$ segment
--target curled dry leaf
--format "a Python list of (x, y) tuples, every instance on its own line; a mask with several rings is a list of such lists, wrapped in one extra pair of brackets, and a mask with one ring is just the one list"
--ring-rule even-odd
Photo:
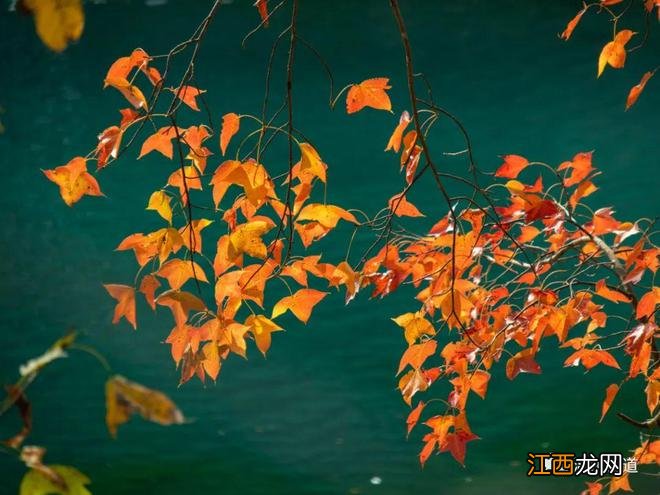
[(130, 381), (120, 375), (115, 375), (106, 382), (106, 425), (112, 437), (116, 437), (118, 426), (127, 422), (133, 414), (138, 414), (149, 421), (163, 425), (182, 424), (185, 420), (184, 416), (171, 399), (161, 392)]
[(650, 79), (655, 73), (655, 71), (651, 72), (646, 72), (638, 84), (632, 87), (628, 95), (626, 103), (626, 111), (632, 106), (634, 105), (643, 91), (647, 83)]

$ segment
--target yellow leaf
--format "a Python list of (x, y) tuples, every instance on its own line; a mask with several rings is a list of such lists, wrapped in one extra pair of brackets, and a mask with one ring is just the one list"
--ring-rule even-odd
[(274, 227), (273, 221), (263, 216), (264, 220), (256, 220), (240, 225), (231, 233), (229, 237), (228, 256), (230, 260), (234, 260), (244, 253), (256, 258), (263, 259), (267, 257), (267, 248), (261, 237)]
[(160, 190), (154, 192), (150, 197), (146, 210), (153, 210), (157, 212), (162, 218), (166, 220), (171, 224), (172, 222), (172, 210), (170, 204), (171, 199), (164, 191)]
[(38, 36), (47, 47), (56, 52), (62, 52), (67, 46), (69, 42), (76, 41), (80, 38), (84, 25), (84, 16), (81, 0), (23, 0), (22, 5), (34, 14), (35, 25)]

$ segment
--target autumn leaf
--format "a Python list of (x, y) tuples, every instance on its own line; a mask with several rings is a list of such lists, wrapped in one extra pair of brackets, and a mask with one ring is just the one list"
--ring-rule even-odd
[(106, 166), (110, 158), (115, 159), (117, 158), (121, 142), (123, 132), (121, 128), (117, 126), (111, 126), (103, 131), (98, 137), (99, 142), (96, 149), (97, 161), (97, 169), (100, 169)]
[(629, 302), (630, 298), (626, 295), (617, 290), (610, 289), (606, 284), (605, 279), (602, 279), (596, 282), (595, 289), (595, 293), (598, 295), (615, 303), (624, 302)]
[(625, 46), (636, 33), (627, 29), (618, 32), (615, 36), (613, 41), (608, 42), (603, 48), (600, 54), (598, 62), (598, 76), (599, 78), (608, 63), (611, 67), (619, 69), (624, 67), (626, 56)]
[(272, 318), (275, 318), (289, 310), (301, 321), (306, 324), (310, 317), (315, 305), (319, 303), (327, 294), (327, 292), (323, 292), (313, 289), (305, 289), (299, 290), (291, 296), (286, 296), (274, 305), (272, 312)]
[(200, 111), (196, 98), (206, 92), (206, 90), (201, 90), (191, 86), (185, 85), (178, 88), (168, 88), (171, 92), (175, 94), (182, 102), (192, 109), (196, 111)]
[(164, 191), (160, 190), (154, 192), (150, 197), (148, 204), (146, 209), (155, 211), (164, 219), (170, 224), (172, 223), (172, 210), (170, 205), (171, 199), (169, 195)]
[[(173, 126), (161, 127), (156, 133), (155, 133), (147, 138), (143, 143), (138, 158), (141, 158), (152, 151), (158, 151), (166, 157), (172, 160), (173, 154), (173, 147), (172, 140), (177, 136), (177, 131)], [(182, 131), (179, 131), (179, 135), (181, 135)]]
[(154, 311), (156, 307), (155, 300), (155, 292), (161, 285), (157, 278), (153, 275), (150, 274), (143, 277), (140, 285), (139, 290), (144, 295), (147, 302)]
[(564, 31), (561, 33), (560, 38), (566, 41), (569, 40), (573, 32), (577, 26), (587, 9), (585, 4), (582, 4), (585, 5), (568, 23)]
[(51, 472), (47, 474), (43, 469), (30, 469), (22, 478), (19, 490), (19, 495), (46, 495), (50, 494), (67, 495), (91, 495), (91, 492), (85, 487), (92, 482), (87, 476), (75, 468), (63, 465), (43, 465)]
[(409, 345), (413, 344), (421, 337), (425, 335), (430, 336), (434, 335), (435, 331), (430, 321), (429, 321), (421, 315), (414, 313), (406, 313), (392, 319), (395, 323), (404, 329), (404, 336)]
[(388, 202), (388, 206), (394, 215), (401, 217), (405, 216), (412, 217), (424, 217), (425, 215), (419, 211), (415, 205), (407, 200), (404, 194), (397, 194), (391, 198)]
[(136, 330), (136, 315), (135, 290), (133, 287), (129, 286), (114, 284), (107, 284), (103, 286), (108, 292), (117, 302), (114, 312), (113, 320), (111, 321), (116, 325), (123, 316)]
[(234, 260), (244, 253), (256, 258), (263, 259), (267, 257), (267, 248), (261, 237), (274, 227), (274, 223), (269, 219), (263, 216), (264, 220), (256, 220), (240, 225), (229, 235), (228, 256), (229, 260)]
[(375, 109), (391, 111), (391, 103), (386, 91), (392, 87), (388, 85), (389, 78), (373, 78), (351, 86), (348, 92), (346, 102), (347, 113), (350, 114), (357, 112), (368, 106)]
[(112, 437), (116, 437), (118, 426), (128, 421), (133, 414), (138, 414), (149, 421), (163, 425), (182, 424), (185, 420), (184, 416), (174, 403), (163, 393), (143, 386), (137, 383), (130, 381), (119, 375), (113, 375), (106, 383), (106, 425)]
[(250, 315), (245, 321), (245, 325), (249, 327), (252, 334), (255, 340), (257, 347), (265, 356), (271, 345), (271, 335), (273, 332), (282, 331), (283, 329), (271, 320), (262, 315)]
[(501, 177), (515, 179), (521, 171), (529, 165), (529, 161), (524, 157), (517, 155), (504, 155), (503, 157), (504, 163), (499, 167), (495, 173), (495, 177)]
[(533, 349), (529, 348), (519, 352), (513, 356), (507, 361), (506, 368), (506, 374), (509, 379), (512, 380), (520, 373), (524, 373), (541, 374), (541, 368), (534, 358)]
[(300, 169), (301, 172), (308, 172), (317, 177), (323, 182), (326, 183), (326, 168), (321, 159), (317, 151), (308, 143), (302, 143), (299, 144), (301, 154)]
[(612, 403), (619, 390), (619, 386), (616, 384), (612, 384), (607, 387), (604, 402), (603, 400), (601, 411), (601, 416), (599, 422), (601, 422), (611, 406)]
[(78, 41), (82, 34), (84, 25), (84, 14), (81, 0), (22, 0), (21, 5), (33, 14), (37, 35), (47, 47), (56, 52), (63, 52), (70, 42)]
[(585, 181), (579, 184), (579, 185), (571, 195), (569, 199), (569, 203), (574, 210), (582, 198), (587, 197), (599, 189), (590, 181)]
[(220, 135), (220, 146), (222, 154), (225, 155), (227, 147), (232, 137), (239, 131), (240, 123), (240, 117), (235, 113), (226, 113), (222, 118), (222, 127)]
[(626, 106), (625, 110), (627, 111), (630, 107), (634, 105), (643, 91), (647, 83), (650, 79), (655, 73), (655, 71), (650, 72), (646, 72), (638, 84), (632, 87), (627, 97)]
[(617, 477), (612, 477), (611, 480), (608, 494), (614, 493), (620, 490), (629, 492), (633, 491), (629, 483), (628, 476), (627, 472), (621, 476)]
[(356, 224), (359, 223), (355, 217), (349, 212), (340, 207), (332, 205), (314, 204), (309, 204), (302, 209), (297, 219), (302, 220), (315, 221), (327, 229), (335, 228), (340, 219)]
[(653, 289), (649, 291), (642, 296), (637, 304), (636, 313), (636, 318), (640, 320), (644, 318), (649, 318), (655, 312), (655, 308), (658, 303), (660, 303), (660, 287), (653, 287)]
[(415, 369), (420, 369), (428, 357), (434, 354), (437, 348), (437, 341), (430, 339), (422, 343), (410, 345), (403, 354), (400, 360), (397, 375), (401, 373), (407, 365)]
[(173, 316), (177, 326), (181, 326), (185, 324), (190, 311), (202, 311), (206, 309), (204, 302), (196, 296), (187, 292), (176, 290), (169, 290), (164, 292), (155, 299), (155, 302), (160, 305), (169, 307), (173, 314)]
[(565, 367), (570, 366), (577, 366), (581, 364), (588, 370), (589, 370), (601, 363), (607, 366), (620, 369), (620, 367), (613, 356), (607, 351), (599, 349), (580, 349), (572, 354), (565, 360), (564, 365)]
[(208, 282), (205, 274), (202, 268), (194, 261), (175, 258), (164, 263), (156, 274), (168, 280), (171, 289), (178, 290), (190, 279), (195, 279), (200, 282)]
[(68, 206), (71, 206), (78, 201), (85, 195), (96, 196), (103, 196), (98, 183), (94, 177), (88, 172), (85, 158), (81, 157), (75, 157), (66, 164), (51, 170), (44, 170), (43, 172), (47, 178), (59, 186), (61, 197)]
[(269, 23), (268, 22), (269, 17), (268, 8), (267, 4), (268, 0), (257, 0), (254, 4), (259, 14), (264, 27), (268, 27)]
[(384, 151), (392, 150), (397, 153), (399, 152), (402, 143), (403, 133), (411, 121), (412, 120), (409, 113), (407, 111), (403, 111), (400, 117), (399, 122), (392, 134)]
[(426, 404), (421, 400), (417, 405), (409, 414), (406, 420), (407, 428), (407, 435), (409, 435), (414, 427), (418, 422), (422, 412)]
[(147, 109), (147, 101), (144, 95), (140, 89), (125, 79), (121, 78), (111, 78), (105, 78), (104, 87), (112, 87), (116, 89), (125, 97), (128, 102), (136, 108), (140, 108)]
[(566, 188), (578, 184), (588, 177), (593, 170), (592, 161), (593, 152), (582, 152), (575, 155), (571, 161), (566, 161), (559, 165), (557, 169), (559, 171), (570, 169), (571, 171), (570, 175), (563, 181)]

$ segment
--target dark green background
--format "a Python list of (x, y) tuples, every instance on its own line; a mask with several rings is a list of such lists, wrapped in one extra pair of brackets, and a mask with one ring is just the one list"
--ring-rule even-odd
[[(112, 251), (127, 233), (157, 228), (160, 224), (153, 212), (143, 212), (148, 194), (164, 182), (173, 166), (155, 156), (136, 161), (131, 153), (98, 176), (106, 199), (86, 198), (70, 210), (42, 173), (95, 146), (97, 132), (116, 121), (124, 102), (112, 89), (102, 91), (102, 79), (111, 61), (140, 45), (151, 54), (165, 53), (177, 41), (187, 38), (208, 9), (209, 2), (172, 2), (153, 8), (138, 2), (114, 1), (103, 4), (86, 3), (86, 29), (80, 42), (59, 56), (48, 52), (37, 39), (30, 19), (4, 11), (0, 14), (0, 99), (6, 131), (0, 138), (2, 177), (0, 197), (0, 379), (13, 382), (19, 364), (41, 352), (71, 325), (85, 332), (84, 341), (102, 350), (118, 373), (167, 392), (195, 422), (166, 429), (137, 419), (122, 427), (117, 441), (110, 440), (104, 426), (103, 371), (91, 357), (79, 353), (50, 367), (28, 391), (34, 406), (35, 428), (29, 442), (48, 446), (47, 462), (75, 465), (92, 478), (94, 494), (164, 493), (285, 494), (336, 493), (578, 493), (585, 479), (530, 479), (525, 476), (527, 451), (623, 451), (637, 444), (636, 432), (612, 416), (597, 424), (605, 387), (617, 379), (615, 370), (561, 368), (568, 351), (543, 350), (540, 360), (545, 373), (507, 381), (502, 364), (495, 366), (487, 400), (472, 399), (471, 426), (483, 439), (470, 445), (465, 469), (447, 455), (432, 458), (423, 471), (418, 466), (419, 431), (406, 442), (404, 419), (408, 411), (396, 390), (394, 373), (405, 342), (389, 318), (412, 308), (403, 295), (370, 302), (365, 293), (344, 310), (341, 296), (335, 294), (318, 307), (307, 328), (288, 319), (288, 333), (278, 334), (266, 361), (252, 348), (248, 363), (234, 358), (224, 367), (217, 385), (192, 382), (181, 387), (164, 339), (170, 328), (170, 315), (161, 308), (155, 316), (143, 304), (138, 307), (139, 331), (110, 324), (113, 306), (101, 283), (130, 283), (136, 267), (132, 254)], [(501, 154), (517, 153), (555, 165), (580, 151), (595, 150), (595, 165), (604, 172), (592, 204), (613, 205), (622, 220), (657, 214), (658, 113), (660, 94), (653, 79), (634, 110), (623, 113), (626, 92), (657, 61), (658, 41), (653, 36), (648, 47), (630, 56), (624, 71), (609, 70), (596, 81), (596, 57), (611, 33), (607, 19), (587, 17), (568, 44), (556, 38), (580, 2), (504, 1), (403, 1), (415, 54), (416, 69), (427, 73), (441, 104), (459, 116), (471, 133), (480, 167), (493, 171)], [(329, 201), (374, 213), (402, 187), (395, 156), (381, 153), (397, 117), (369, 110), (353, 116), (327, 110), (327, 79), (315, 59), (301, 48), (295, 75), (296, 121), (317, 146), (329, 167)], [(374, 76), (390, 76), (395, 114), (408, 107), (399, 36), (386, 1), (301, 1), (299, 30), (328, 59), (338, 87)], [(250, 0), (222, 6), (203, 46), (196, 85), (206, 89), (216, 123), (224, 112), (257, 113), (263, 93), (263, 66), (280, 21), (240, 49), (240, 38), (258, 21)], [(613, 408), (639, 418), (645, 413), (639, 385), (624, 388)], [(24, 469), (7, 455), (0, 458), (1, 493), (14, 493)], [(421, 185), (413, 199), (429, 216), (446, 213), (430, 185)], [(461, 142), (449, 126), (440, 125), (430, 142), (436, 152), (460, 150)], [(324, 244), (324, 259), (339, 260), (346, 250), (342, 233)], [(640, 476), (632, 480), (637, 493), (654, 493), (653, 479)], [(274, 74), (276, 102), (280, 96), (284, 74), (281, 56)], [(286, 156), (275, 153), (267, 166), (284, 167)], [(440, 164), (450, 170), (465, 170), (461, 160)], [(3, 437), (19, 424), (3, 419)], [(380, 486), (369, 485), (372, 475), (383, 478)]]

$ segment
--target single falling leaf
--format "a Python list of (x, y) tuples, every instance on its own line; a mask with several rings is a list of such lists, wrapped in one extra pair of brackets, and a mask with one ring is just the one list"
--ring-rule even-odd
[(61, 197), (68, 206), (71, 206), (78, 201), (85, 195), (96, 196), (103, 196), (98, 183), (94, 177), (88, 172), (85, 158), (81, 157), (75, 157), (66, 164), (51, 170), (45, 170), (43, 171), (47, 178), (59, 186)]
[(615, 35), (614, 40), (607, 43), (603, 48), (600, 54), (598, 62), (598, 76), (599, 78), (608, 63), (612, 67), (618, 69), (623, 68), (626, 60), (626, 53), (625, 46), (636, 33), (628, 29), (620, 31)]
[(495, 177), (501, 177), (515, 179), (523, 169), (524, 169), (529, 165), (529, 161), (524, 157), (517, 155), (504, 155), (503, 157), (504, 163), (499, 167), (495, 173)]
[(424, 217), (425, 215), (419, 211), (415, 205), (407, 200), (404, 194), (399, 194), (392, 197), (388, 202), (389, 209), (393, 212), (393, 214), (399, 217), (407, 216), (410, 217)]
[(225, 155), (227, 147), (232, 137), (239, 131), (240, 123), (240, 117), (235, 113), (226, 113), (222, 118), (222, 127), (220, 135), (220, 146), (222, 154)]
[(317, 304), (327, 295), (327, 292), (323, 292), (313, 289), (300, 289), (291, 296), (286, 296), (274, 305), (271, 318), (275, 318), (289, 310), (301, 321), (306, 324), (310, 317), (314, 307)]
[(91, 492), (85, 487), (92, 482), (88, 477), (76, 469), (70, 466), (60, 465), (43, 465), (53, 473), (45, 473), (43, 469), (30, 469), (24, 476), (21, 482), (19, 490), (19, 495), (47, 495), (51, 494), (64, 495), (91, 495)]
[(408, 111), (403, 111), (400, 117), (399, 122), (392, 134), (384, 151), (392, 150), (397, 153), (400, 151), (401, 145), (403, 137), (403, 133), (411, 121), (412, 120)]
[(347, 113), (350, 114), (357, 112), (368, 106), (375, 109), (391, 111), (391, 102), (386, 92), (390, 87), (388, 78), (373, 78), (351, 86), (348, 92), (346, 102)]
[(114, 312), (113, 320), (111, 321), (116, 325), (123, 316), (135, 329), (137, 328), (136, 321), (135, 289), (130, 286), (114, 284), (103, 285), (113, 299), (114, 298), (117, 302)]
[(160, 268), (156, 274), (166, 279), (170, 285), (171, 289), (178, 290), (190, 279), (195, 279), (200, 282), (208, 282), (205, 274), (203, 270), (197, 263), (193, 261), (174, 258), (164, 263)]
[(201, 90), (191, 86), (185, 85), (178, 88), (169, 88), (171, 92), (175, 94), (182, 102), (192, 109), (196, 111), (200, 111), (196, 98), (200, 95), (206, 92), (206, 90)]
[(33, 14), (37, 35), (47, 47), (56, 52), (63, 52), (70, 42), (78, 41), (82, 34), (84, 26), (84, 14), (81, 0), (22, 0), (20, 5)]
[[(161, 128), (143, 142), (138, 158), (140, 158), (152, 151), (158, 151), (166, 157), (172, 160), (173, 154), (173, 147), (172, 140), (177, 136), (177, 130), (172, 126), (169, 126)], [(182, 131), (179, 131), (179, 135), (181, 135)]]
[(607, 387), (604, 400), (602, 404), (601, 412), (601, 416), (599, 422), (601, 422), (606, 414), (610, 408), (613, 401), (619, 390), (619, 386), (616, 384), (612, 384)]
[(148, 204), (146, 209), (155, 211), (164, 219), (170, 224), (172, 223), (172, 211), (170, 203), (172, 198), (164, 191), (160, 190), (154, 192), (150, 197)]
[(182, 424), (185, 420), (184, 416), (171, 399), (161, 392), (143, 386), (137, 383), (130, 381), (119, 375), (114, 375), (106, 383), (106, 425), (112, 437), (116, 437), (118, 426), (128, 421), (133, 414), (138, 414), (149, 421), (163, 425)]
[(635, 104), (650, 78), (655, 74), (655, 71), (651, 72), (646, 72), (638, 84), (632, 87), (628, 95), (626, 103), (626, 111)]
[(250, 315), (245, 321), (245, 325), (249, 327), (252, 334), (255, 340), (257, 347), (265, 356), (271, 345), (271, 335), (273, 332), (282, 331), (283, 329), (271, 320), (262, 315)]
[(577, 26), (587, 9), (586, 4), (583, 3), (583, 7), (568, 23), (564, 31), (560, 34), (560, 38), (566, 41), (570, 38), (573, 32)]

